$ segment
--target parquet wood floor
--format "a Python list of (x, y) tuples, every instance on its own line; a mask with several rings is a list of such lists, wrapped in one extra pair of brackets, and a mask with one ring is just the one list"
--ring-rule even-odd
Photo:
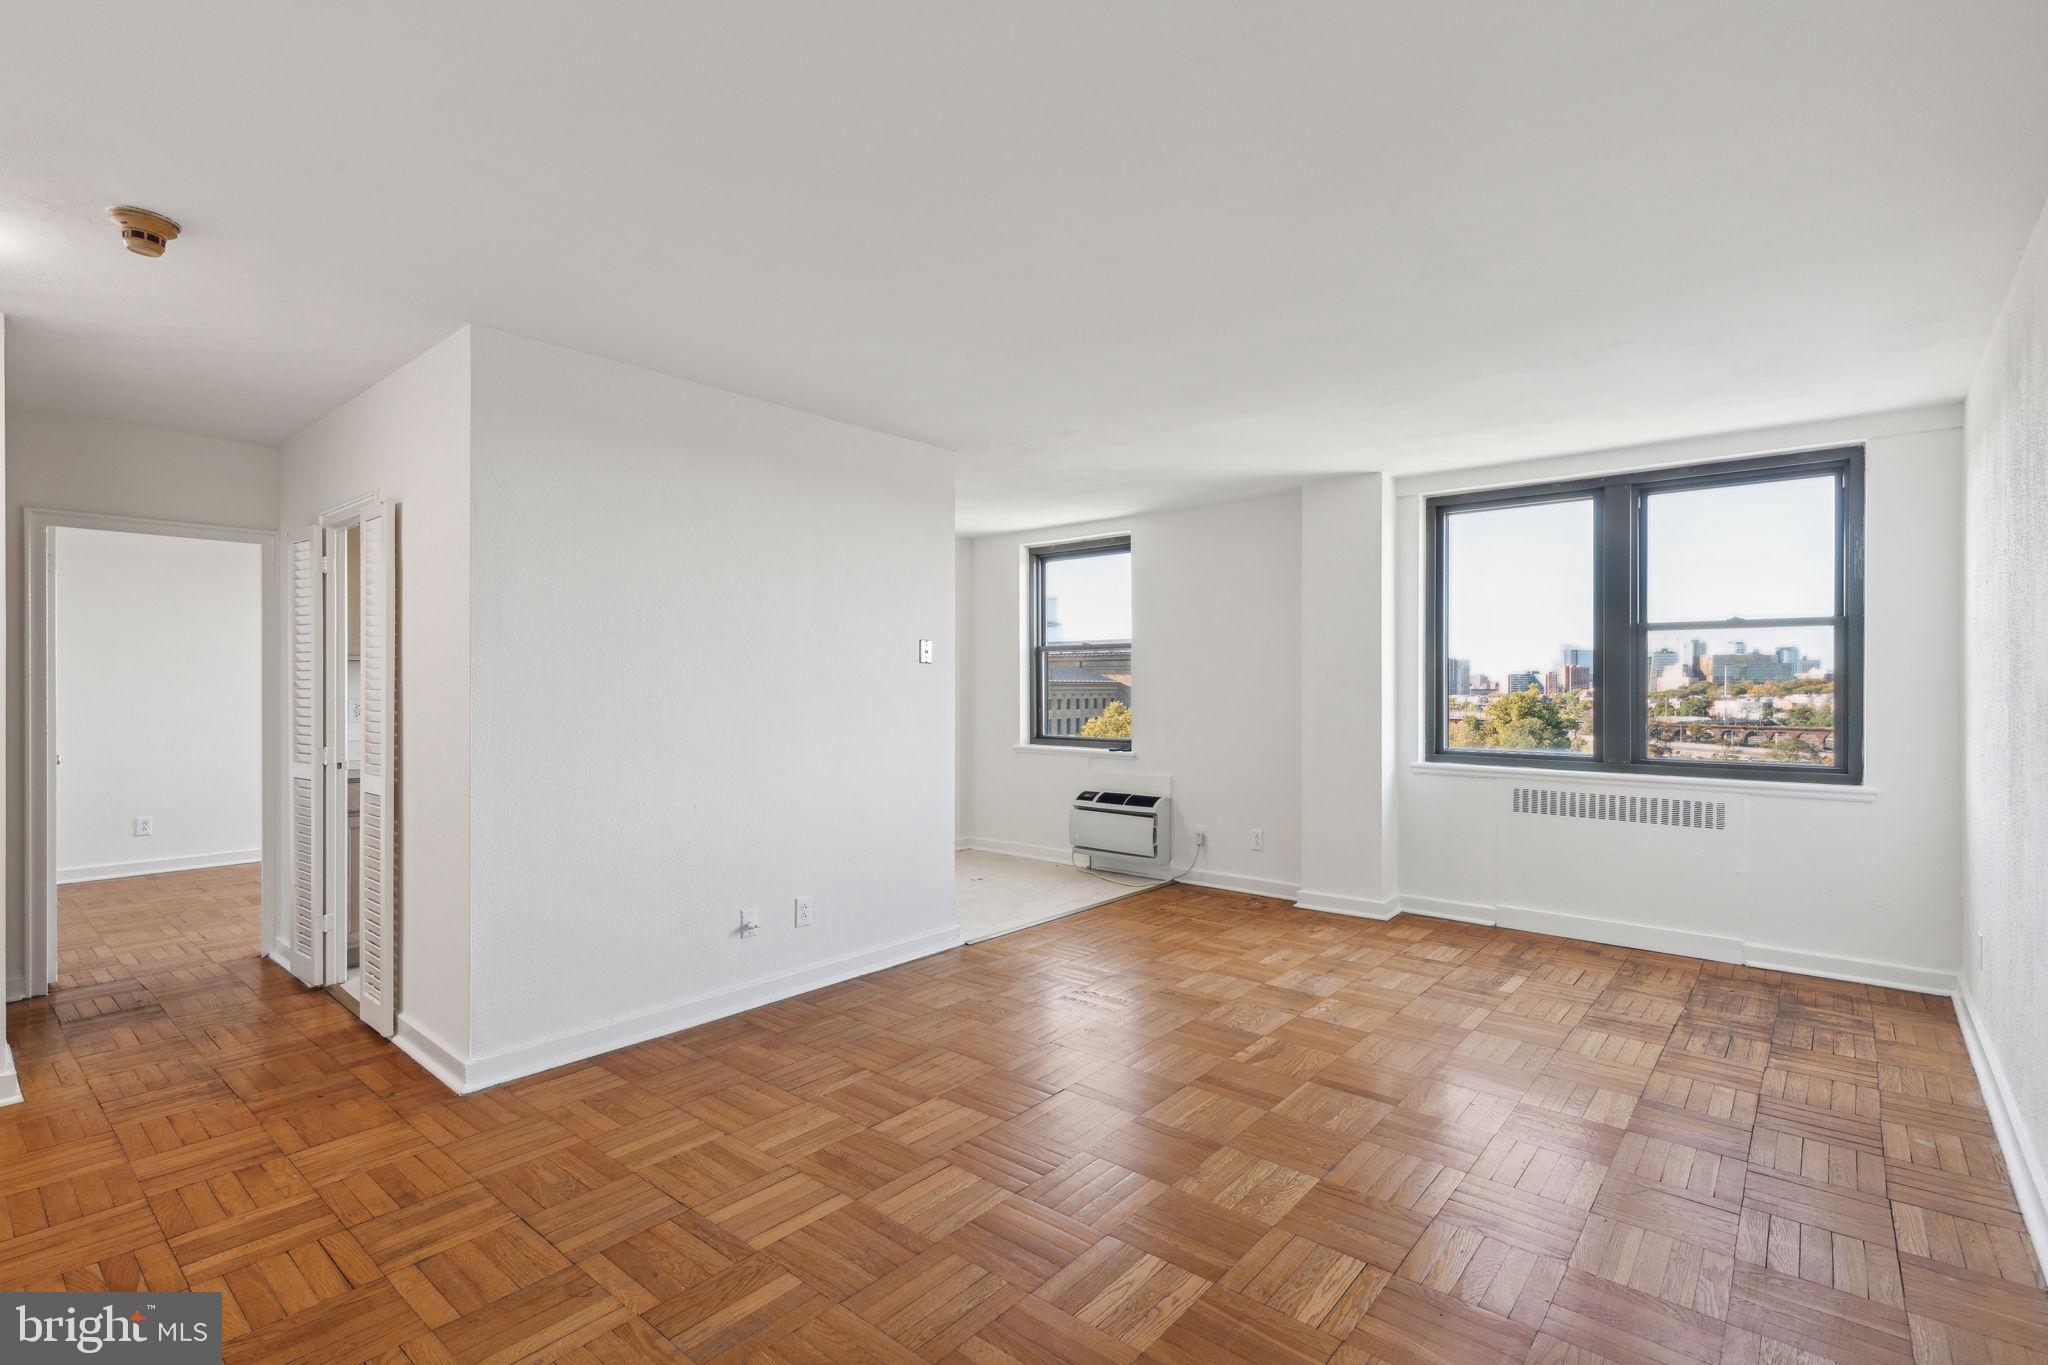
[(0, 1288), (204, 1288), (223, 1294), (229, 1360), (912, 1362), (1336, 1362), (1476, 1360), (1720, 1362), (2048, 1361), (2048, 1301), (1949, 1004), (1941, 999), (1428, 920), (1355, 921), (1206, 889), (1168, 888), (475, 1095), (457, 1099), (331, 1001), (257, 957), (254, 870), (233, 869), (65, 889), (60, 992), (8, 1010), (28, 1103), (0, 1112)]

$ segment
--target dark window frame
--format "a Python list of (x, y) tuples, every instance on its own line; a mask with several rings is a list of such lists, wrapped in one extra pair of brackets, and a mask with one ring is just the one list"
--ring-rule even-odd
[[(1864, 527), (1865, 448), (1854, 445), (1427, 498), (1426, 614), (1428, 762), (1557, 770), (1593, 775), (1646, 774), (1710, 780), (1741, 780), (1851, 786), (1863, 783)], [(1593, 754), (1537, 754), (1449, 748), (1446, 691), (1447, 517), (1454, 512), (1580, 500), (1594, 503), (1594, 637), (1595, 749)], [(1652, 494), (1813, 476), (1832, 471), (1836, 479), (1836, 612), (1831, 616), (1699, 622), (1647, 621), (1647, 500)], [(1830, 766), (1658, 759), (1649, 756), (1648, 639), (1652, 631), (1759, 629), (1824, 626), (1836, 632), (1834, 765)], [(1627, 704), (1608, 704), (1618, 694)]]
[[(1029, 708), (1027, 739), (1028, 744), (1122, 752), (1131, 751), (1134, 738), (1098, 739), (1081, 736), (1079, 723), (1072, 725), (1072, 733), (1047, 733), (1047, 698), (1048, 692), (1044, 608), (1044, 569), (1047, 562), (1133, 552), (1129, 534), (1031, 548), (1029, 575), (1029, 632), (1026, 660), (1029, 672)], [(1063, 646), (1120, 644), (1134, 649), (1132, 640), (1103, 641), (1062, 641)]]

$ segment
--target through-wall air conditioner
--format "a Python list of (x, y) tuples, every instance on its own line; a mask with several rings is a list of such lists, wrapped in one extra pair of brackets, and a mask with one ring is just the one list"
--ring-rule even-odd
[(1076, 854), (1086, 854), (1089, 867), (1161, 878), (1170, 876), (1172, 829), (1172, 798), (1163, 796), (1092, 790), (1077, 794), (1070, 812), (1070, 842)]

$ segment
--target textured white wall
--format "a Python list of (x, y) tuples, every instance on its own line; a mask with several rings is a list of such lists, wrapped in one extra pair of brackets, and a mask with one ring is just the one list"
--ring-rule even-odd
[[(55, 720), (59, 755), (53, 814), (57, 877), (61, 881), (260, 859), (262, 847), (263, 621), (262, 548), (252, 544), (60, 527), (55, 534)], [(153, 819), (153, 834), (136, 837), (132, 820), (145, 814)]]
[(1965, 792), (1968, 846), (1964, 979), (1977, 1019), (2000, 1059), (2016, 1103), (2022, 1140), (2038, 1166), (2048, 1161), (2041, 1143), (2048, 1134), (2048, 758), (2048, 555), (2048, 215), (2036, 231), (1966, 404), (1967, 485), (1966, 522)]
[[(1274, 895), (1294, 896), (1301, 878), (1301, 496), (1292, 492), (1084, 525), (977, 538), (973, 542), (972, 752), (961, 778), (970, 785), (966, 833), (989, 846), (1064, 860), (1068, 854), (1067, 814), (1073, 795), (1088, 786), (1171, 791), (1177, 806), (1179, 841), (1198, 823), (1211, 833), (1195, 875)], [(1133, 541), (1133, 748), (1130, 756), (1039, 746), (1020, 748), (1024, 702), (1023, 613), (1026, 545), (1126, 532)], [(1248, 848), (1252, 828), (1266, 832), (1263, 852)], [(1184, 841), (1174, 851), (1176, 866), (1186, 863), (1190, 850)]]
[[(952, 940), (954, 534), (951, 456), (940, 450), (482, 328), (474, 330), (473, 714), (474, 1054), (488, 1075), (525, 1069), (645, 1031), (671, 1031), (707, 996)], [(815, 925), (793, 926), (793, 897), (815, 897)], [(741, 909), (758, 909), (764, 928), (751, 940), (736, 934)], [(917, 639), (936, 640), (935, 664), (917, 663)]]
[[(6, 413), (6, 634), (10, 650), (18, 649), (24, 627), (20, 566), (23, 554), (22, 509), (28, 507), (261, 528), (275, 525), (279, 483), (277, 450), (100, 419), (16, 411)], [(25, 699), (12, 672), (7, 686), (6, 885), (9, 996), (18, 992), (22, 979), (23, 773), (20, 745)], [(282, 798), (274, 767), (281, 750), (281, 714), (266, 708), (265, 809), (275, 845), (276, 810)], [(281, 696), (282, 672), (275, 650), (266, 650), (266, 695)], [(266, 602), (276, 602), (275, 584), (266, 585)]]
[(398, 760), (401, 883), (398, 905), (397, 996), (402, 1031), (410, 1026), (459, 1059), (467, 1049), (470, 1007), (470, 595), (470, 332), (464, 328), (289, 440), (281, 452), (281, 488), (269, 515), (288, 533), (315, 524), (322, 513), (374, 491), (399, 504), (399, 667)]

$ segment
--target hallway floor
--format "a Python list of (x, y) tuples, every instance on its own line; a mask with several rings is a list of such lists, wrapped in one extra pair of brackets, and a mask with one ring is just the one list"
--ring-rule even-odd
[(223, 1294), (228, 1359), (1104, 1362), (1470, 1360), (2021, 1362), (2048, 1359), (2048, 1302), (1947, 1000), (1438, 921), (1363, 922), (1197, 887), (1162, 889), (458, 1100), (331, 1000), (250, 953), (255, 935), (254, 880), (199, 872), (158, 878), (125, 903), (64, 892), (65, 987), (7, 1012), (28, 1103), (0, 1112), (0, 1288), (209, 1289)]
[(960, 850), (955, 853), (955, 910), (965, 943), (972, 944), (1056, 919), (1145, 890), (1147, 883), (1139, 878), (1094, 873), (1084, 869), (1027, 858), (975, 850)]

